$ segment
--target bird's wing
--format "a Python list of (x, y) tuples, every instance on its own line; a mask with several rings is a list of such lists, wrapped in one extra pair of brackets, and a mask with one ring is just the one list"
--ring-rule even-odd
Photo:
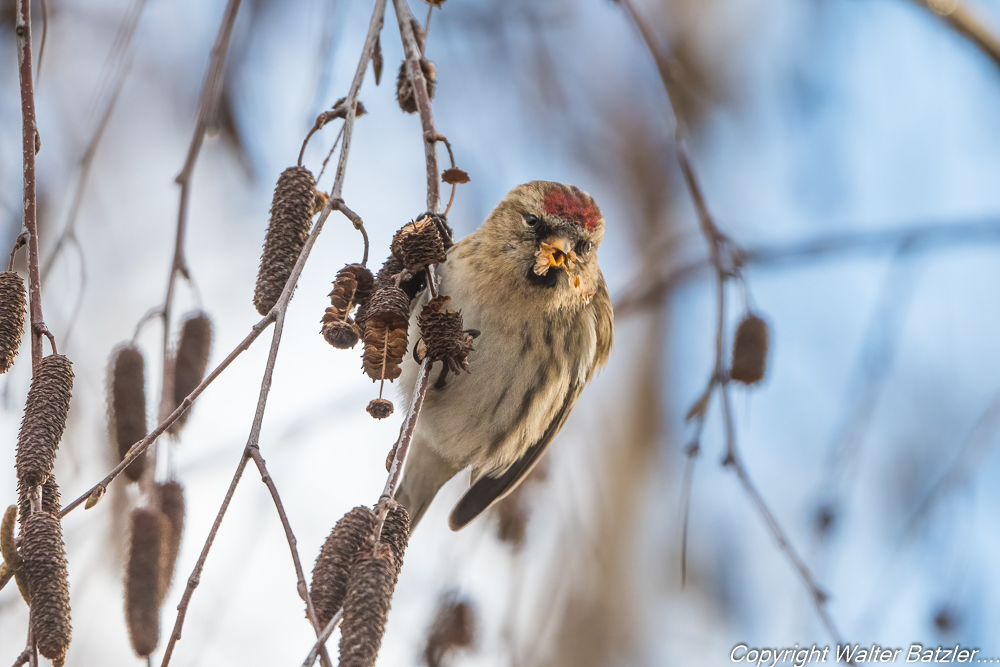
[(593, 313), (596, 338), (595, 357), (586, 378), (586, 382), (589, 382), (595, 373), (607, 364), (613, 345), (613, 310), (612, 303), (603, 274), (599, 274), (599, 278), (597, 291), (590, 305)]
[(518, 485), (532, 470), (562, 427), (582, 390), (582, 384), (574, 383), (570, 387), (560, 408), (538, 441), (529, 447), (525, 452), (508, 470), (498, 477), (483, 476), (470, 487), (454, 507), (449, 518), (449, 526), (456, 531), (464, 527), (489, 507), (515, 489)]

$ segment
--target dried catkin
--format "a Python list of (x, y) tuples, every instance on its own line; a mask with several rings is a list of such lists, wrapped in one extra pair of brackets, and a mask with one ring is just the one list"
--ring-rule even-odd
[(475, 634), (475, 616), (473, 608), (469, 603), (451, 598), (445, 598), (439, 603), (435, 619), (428, 634), (427, 643), (424, 654), (424, 659), (427, 667), (439, 667), (443, 662), (445, 656), (457, 649), (465, 648), (472, 645)]
[(346, 595), (348, 578), (351, 568), (357, 559), (359, 553), (372, 551), (376, 518), (368, 507), (355, 507), (339, 520), (325, 542), (313, 568), (310, 594), (319, 624), (324, 627), (342, 606)]
[[(203, 381), (207, 367), (212, 341), (212, 324), (208, 315), (202, 312), (196, 312), (188, 315), (183, 323), (173, 365), (173, 406), (175, 410), (191, 392)], [(187, 410), (169, 427), (168, 432), (175, 434), (179, 432), (186, 422), (194, 406)]]
[[(117, 348), (112, 357), (110, 375), (109, 397), (110, 429), (116, 445), (116, 453), (119, 461), (124, 460), (130, 448), (147, 435), (146, 406), (144, 371), (144, 359), (140, 350), (131, 343)], [(146, 462), (146, 453), (144, 452), (123, 471), (131, 481), (137, 481), (144, 471)]]
[(266, 315), (276, 304), (309, 235), (315, 200), (315, 179), (308, 169), (296, 166), (286, 169), (279, 177), (273, 197), (270, 221), (266, 236), (258, 274), (254, 298), (254, 304), (259, 314)]
[(28, 488), (41, 484), (49, 477), (52, 471), (59, 443), (66, 425), (74, 377), (70, 360), (62, 355), (51, 355), (43, 358), (35, 368), (28, 394), (18, 440), (16, 459), (18, 480)]
[(394, 407), (391, 401), (382, 398), (378, 398), (370, 401), (365, 410), (375, 419), (384, 419), (390, 416), (393, 412)]
[(768, 347), (768, 327), (764, 320), (753, 314), (749, 314), (739, 324), (734, 339), (732, 361), (730, 376), (733, 380), (749, 385), (759, 382), (765, 376)]
[(22, 565), (31, 598), (29, 622), (39, 651), (43, 656), (51, 660), (62, 660), (69, 645), (71, 637), (70, 603), (66, 562), (59, 517), (44, 511), (32, 513), (22, 524), (21, 543)]
[(374, 556), (369, 553), (363, 552), (351, 571), (345, 600), (340, 647), (340, 667), (373, 667), (380, 647), (397, 573), (397, 568), (391, 547), (380, 543)]
[(164, 542), (170, 529), (168, 520), (160, 510), (149, 508), (139, 508), (132, 511), (130, 546), (125, 574), (125, 602), (126, 620), (132, 645), (137, 655), (148, 656), (156, 649), (159, 637), (159, 615), (162, 598), (160, 584), (165, 558)]
[(355, 306), (363, 306), (370, 298), (374, 285), (374, 278), (367, 268), (359, 264), (352, 264), (346, 266), (338, 272), (330, 296), (331, 306), (327, 308), (321, 322), (321, 333), (330, 344), (339, 349), (348, 349), (354, 347), (361, 336), (360, 328), (349, 316)]
[(363, 367), (365, 373), (374, 380), (395, 380), (401, 373), (400, 365), (407, 348), (407, 331), (410, 299), (402, 289), (395, 287), (385, 287), (375, 291), (368, 305), (365, 321)]
[(167, 519), (169, 524), (169, 529), (165, 544), (164, 563), (160, 579), (160, 592), (161, 598), (168, 590), (174, 574), (176, 562), (182, 538), (185, 516), (185, 506), (183, 485), (176, 481), (169, 481), (157, 484), (157, 499), (160, 510)]
[(439, 296), (430, 300), (422, 310), (417, 319), (423, 340), (426, 346), (426, 356), (433, 361), (444, 361), (449, 370), (457, 374), (461, 370), (470, 372), (467, 359), (472, 347), (473, 335), (463, 331), (463, 320), (460, 312), (444, 308), (446, 304), (451, 298), (447, 296)]
[(24, 327), (25, 307), (26, 299), (23, 281), (17, 273), (13, 271), (0, 272), (0, 373), (6, 372), (12, 365), (18, 352)]
[(380, 542), (388, 545), (392, 548), (397, 576), (402, 567), (404, 556), (410, 534), (410, 521), (408, 512), (404, 506), (394, 501), (390, 501), (388, 509), (380, 535)]
[(405, 225), (395, 234), (391, 244), (391, 251), (411, 274), (415, 274), (432, 264), (444, 262), (446, 258), (445, 247), (436, 221), (430, 215), (425, 215)]
[[(407, 61), (403, 60), (400, 66), (397, 78), (397, 100), (400, 107), (404, 112), (412, 114), (418, 112), (418, 107), (414, 88), (409, 73), (409, 67)], [(434, 63), (425, 58), (420, 57), (420, 65), (426, 84), (428, 98), (433, 100), (436, 86), (436, 69)]]

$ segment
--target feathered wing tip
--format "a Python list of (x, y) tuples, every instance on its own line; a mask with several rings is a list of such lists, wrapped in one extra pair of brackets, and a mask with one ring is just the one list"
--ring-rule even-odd
[(470, 487), (454, 507), (449, 518), (449, 525), (453, 531), (460, 530), (491, 506), (513, 491), (527, 476), (538, 462), (555, 436), (560, 431), (582, 390), (582, 385), (574, 384), (570, 388), (559, 410), (539, 440), (527, 449), (523, 455), (505, 472), (498, 477), (483, 476)]

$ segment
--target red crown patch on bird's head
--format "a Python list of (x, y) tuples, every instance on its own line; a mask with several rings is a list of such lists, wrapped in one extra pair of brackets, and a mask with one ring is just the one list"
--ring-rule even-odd
[(573, 220), (582, 226), (588, 231), (594, 231), (600, 222), (601, 215), (591, 198), (576, 188), (571, 189), (563, 186), (554, 186), (545, 194), (543, 202), (543, 210), (546, 215), (554, 215)]

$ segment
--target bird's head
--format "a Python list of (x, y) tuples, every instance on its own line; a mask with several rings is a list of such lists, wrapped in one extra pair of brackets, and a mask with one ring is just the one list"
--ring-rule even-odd
[(575, 186), (543, 181), (534, 181), (519, 186), (510, 191), (485, 222), (480, 232), (488, 246), (489, 254), (499, 260), (498, 266), (513, 280), (523, 281), (525, 289), (542, 294), (558, 295), (560, 301), (582, 299), (586, 304), (597, 291), (600, 275), (595, 254), (604, 234), (604, 219), (592, 197)]

